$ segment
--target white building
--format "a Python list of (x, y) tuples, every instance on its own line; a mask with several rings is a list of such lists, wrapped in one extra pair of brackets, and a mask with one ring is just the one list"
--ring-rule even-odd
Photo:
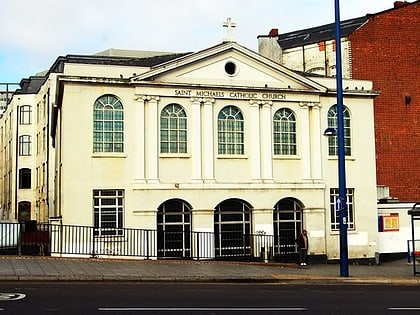
[[(326, 127), (335, 127), (336, 103), (335, 80), (330, 78), (304, 77), (232, 41), (227, 41), (196, 53), (174, 56), (163, 55), (144, 59), (92, 56), (75, 56), (59, 57), (48, 73), (36, 97), (39, 101), (45, 98), (48, 105), (46, 123), (47, 129), (49, 164), (35, 177), (45, 174), (51, 190), (46, 216), (67, 225), (95, 226), (96, 237), (112, 234), (124, 238), (124, 228), (157, 230), (158, 246), (152, 255), (160, 257), (189, 256), (198, 250), (190, 232), (211, 233), (212, 257), (224, 257), (233, 248), (228, 239), (234, 235), (243, 235), (241, 246), (252, 255), (259, 255), (261, 245), (252, 240), (251, 235), (275, 235), (272, 243), (264, 245), (273, 248), (273, 255), (280, 255), (285, 247), (295, 250), (294, 239), (303, 227), (309, 231), (311, 256), (326, 259), (339, 259), (339, 230), (335, 202), (338, 188), (337, 173), (336, 139), (323, 137)], [(348, 196), (348, 239), (350, 259), (373, 259), (378, 248), (373, 110), (372, 82), (347, 80), (345, 84), (354, 87), (344, 94), (346, 159)], [(169, 231), (177, 231), (180, 237), (175, 244), (166, 244), (165, 233)], [(12, 213), (13, 204), (3, 209)], [(1, 128), (8, 129), (3, 120)], [(32, 167), (40, 167), (39, 161)]]

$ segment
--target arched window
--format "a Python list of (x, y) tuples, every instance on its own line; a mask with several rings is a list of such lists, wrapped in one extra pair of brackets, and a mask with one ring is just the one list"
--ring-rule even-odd
[(191, 206), (182, 200), (176, 199), (172, 199), (165, 202), (159, 206), (157, 216), (157, 236), (158, 244), (157, 253), (158, 257), (192, 257), (191, 247), (192, 236), (191, 229), (191, 221), (192, 217), (191, 210)]
[(274, 155), (297, 155), (296, 136), (296, 119), (294, 113), (289, 109), (285, 108), (281, 108), (274, 114), (273, 121), (273, 135)]
[(115, 95), (103, 95), (94, 102), (93, 125), (93, 152), (105, 152), (109, 153), (114, 152), (123, 152), (124, 148), (124, 113), (121, 101)]
[(241, 111), (237, 107), (233, 106), (227, 106), (220, 111), (218, 117), (218, 154), (233, 154), (244, 154), (244, 122), (243, 117)]
[(300, 201), (293, 198), (283, 198), (275, 205), (273, 213), (274, 235), (274, 253), (281, 256), (290, 254), (291, 253), (297, 253), (297, 248), (295, 242), (295, 240), (302, 230), (303, 226), (302, 218), (303, 216), (303, 206)]
[(252, 230), (252, 212), (251, 205), (239, 199), (227, 199), (218, 204), (215, 209), (214, 216), (215, 253), (216, 258), (221, 257), (248, 256), (252, 256), (252, 244), (251, 240)]
[(186, 114), (184, 110), (180, 105), (176, 104), (170, 104), (162, 109), (160, 120), (160, 143), (161, 153), (187, 153), (187, 119)]
[[(344, 148), (346, 157), (351, 155), (351, 138), (350, 119), (350, 115), (347, 107), (343, 106), (344, 133)], [(328, 127), (331, 128), (337, 129), (337, 105), (332, 105), (328, 112)], [(328, 137), (329, 155), (332, 156), (338, 155), (338, 146), (337, 137)]]
[(19, 156), (30, 156), (31, 154), (31, 136), (29, 135), (22, 135), (20, 136), (19, 137)]

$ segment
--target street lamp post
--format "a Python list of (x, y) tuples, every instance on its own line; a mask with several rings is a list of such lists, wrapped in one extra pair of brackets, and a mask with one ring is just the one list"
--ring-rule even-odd
[(349, 277), (348, 262), (348, 253), (347, 230), (347, 207), (346, 202), (347, 198), (346, 193), (345, 153), (344, 136), (343, 99), (342, 77), (341, 48), (340, 16), (339, 0), (335, 0), (335, 31), (336, 53), (336, 74), (337, 96), (337, 133), (338, 155), (338, 170), (339, 192), (339, 197), (336, 206), (339, 213), (340, 260), (340, 277)]

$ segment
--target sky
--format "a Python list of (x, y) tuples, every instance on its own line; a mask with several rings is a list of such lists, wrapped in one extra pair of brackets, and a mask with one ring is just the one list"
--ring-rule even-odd
[[(57, 57), (72, 54), (90, 55), (110, 48), (121, 49), (178, 52), (195, 52), (221, 43), (226, 36), (226, 29), (222, 26), (228, 17), (237, 25), (232, 31), (233, 38), (240, 44), (257, 52), (259, 35), (267, 35), (272, 28), (277, 28), (281, 34), (334, 22), (334, 0), (73, 0), (69, 1), (57, 0), (0, 0), (1, 13), (0, 24), (0, 90), (5, 90), (1, 83), (10, 82), (18, 83), (23, 79), (49, 69)], [(340, 19), (345, 20), (391, 9), (395, 0), (340, 0)]]

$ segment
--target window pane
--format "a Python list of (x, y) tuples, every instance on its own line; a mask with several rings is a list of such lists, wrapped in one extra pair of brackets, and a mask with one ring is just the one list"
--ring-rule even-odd
[(123, 111), (114, 111), (114, 120), (118, 120), (122, 121), (123, 119)]
[(95, 110), (94, 113), (94, 120), (103, 120), (103, 112), (98, 110)]
[(169, 151), (169, 144), (166, 142), (161, 142), (161, 153), (168, 153)]
[(180, 119), (179, 122), (179, 129), (186, 129), (187, 127), (187, 120), (185, 119)]
[(170, 127), (168, 128), (173, 129), (177, 129), (178, 127), (178, 123), (175, 117), (175, 119), (173, 118), (171, 118), (170, 121)]
[(118, 143), (114, 145), (114, 152), (123, 152), (123, 144), (118, 144)]
[(179, 132), (179, 140), (185, 142), (187, 138), (187, 132), (183, 130), (182, 130), (180, 131)]
[(114, 125), (114, 131), (122, 131), (123, 129), (123, 123), (121, 122), (115, 122)]
[(109, 132), (105, 132), (107, 133), (104, 133), (104, 141), (109, 142), (111, 142), (113, 139), (113, 134)]
[(114, 135), (114, 141), (117, 142), (122, 142), (123, 140), (123, 133), (121, 132), (116, 132)]
[(168, 119), (162, 118), (161, 119), (161, 128), (164, 129), (168, 129), (169, 123)]
[(178, 137), (177, 135), (178, 135), (176, 130), (171, 130), (170, 133), (170, 141), (175, 141), (173, 142), (177, 141)]
[(187, 143), (183, 142), (180, 142), (179, 145), (179, 152), (182, 153), (186, 153), (187, 151)]

